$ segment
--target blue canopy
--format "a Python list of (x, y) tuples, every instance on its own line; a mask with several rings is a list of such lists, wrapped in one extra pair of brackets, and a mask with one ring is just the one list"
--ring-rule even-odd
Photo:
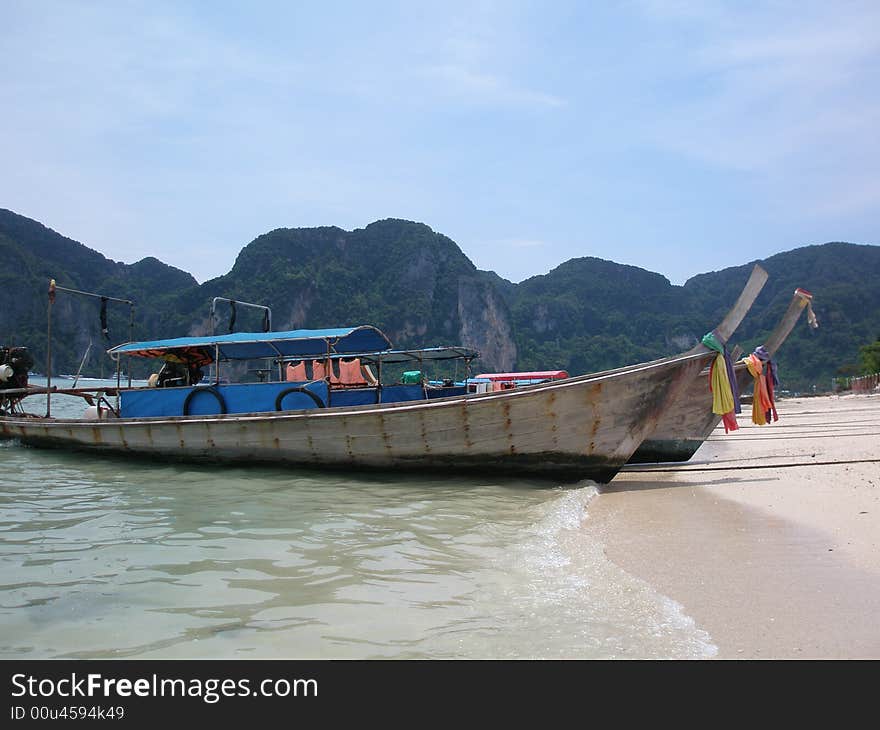
[(213, 361), (218, 350), (220, 359), (231, 360), (242, 360), (283, 357), (312, 357), (334, 353), (352, 353), (373, 352), (390, 348), (391, 344), (387, 337), (375, 327), (364, 325), (355, 327), (318, 330), (298, 330), (282, 332), (238, 333), (197, 337), (185, 337), (162, 340), (126, 343), (112, 348), (107, 352), (114, 358), (124, 355), (175, 360), (185, 362), (191, 361), (203, 363)]

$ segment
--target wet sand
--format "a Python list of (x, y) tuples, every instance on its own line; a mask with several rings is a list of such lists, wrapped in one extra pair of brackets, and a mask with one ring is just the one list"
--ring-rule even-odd
[(750, 406), (744, 404), (739, 430), (727, 435), (719, 428), (687, 464), (629, 466), (592, 501), (585, 527), (602, 541), (609, 559), (683, 606), (685, 612), (710, 634), (721, 658), (880, 658), (880, 395), (852, 395), (780, 400), (778, 422), (765, 426), (751, 425)]

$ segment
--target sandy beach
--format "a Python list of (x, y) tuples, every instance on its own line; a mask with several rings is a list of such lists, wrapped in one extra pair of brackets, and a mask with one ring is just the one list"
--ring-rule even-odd
[(592, 501), (585, 527), (603, 542), (608, 559), (680, 604), (697, 625), (709, 633), (721, 659), (752, 658), (880, 658), (880, 395), (842, 395), (780, 400), (778, 422), (760, 427), (751, 424), (749, 404), (743, 407), (738, 431), (726, 435), (720, 427), (687, 464), (630, 466)]

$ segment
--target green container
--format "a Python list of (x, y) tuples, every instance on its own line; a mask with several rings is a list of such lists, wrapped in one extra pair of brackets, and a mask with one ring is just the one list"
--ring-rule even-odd
[(402, 384), (420, 384), (422, 381), (422, 371), (405, 371), (402, 376)]

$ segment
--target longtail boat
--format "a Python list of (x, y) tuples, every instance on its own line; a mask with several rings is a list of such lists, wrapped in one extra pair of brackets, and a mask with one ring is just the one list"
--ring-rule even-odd
[[(152, 358), (164, 364), (152, 387), (123, 387), (117, 374), (117, 387), (63, 391), (90, 399), (92, 403), (80, 419), (24, 413), (21, 401), (32, 393), (63, 392), (45, 388), (0, 388), (0, 438), (15, 439), (28, 446), (83, 450), (95, 453), (210, 462), (245, 462), (328, 468), (471, 472), (608, 483), (717, 353), (701, 344), (678, 355), (611, 370), (495, 392), (468, 393), (467, 383), (383, 382), (382, 368), (391, 363), (422, 364), (431, 359), (460, 358), (468, 365), (479, 353), (464, 347), (394, 350), (383, 333), (374, 327), (362, 326), (328, 330), (246, 333), (127, 343), (107, 350), (119, 365), (124, 357)], [(277, 365), (278, 381), (226, 384), (220, 375), (222, 362), (269, 359)], [(767, 274), (757, 268), (738, 301), (715, 332), (724, 342), (749, 309)], [(350, 370), (376, 366), (375, 380), (341, 383), (342, 363)], [(201, 368), (213, 367), (213, 376), (204, 382)]]
[[(720, 423), (722, 416), (712, 412), (712, 396), (707, 384), (708, 370), (685, 389), (677, 402), (663, 414), (654, 431), (643, 442), (628, 461), (633, 464), (665, 462), (680, 462), (689, 460)], [(811, 309), (812, 295), (804, 289), (797, 288), (786, 311), (764, 344), (764, 348), (771, 357), (775, 355), (793, 329), (803, 311), (807, 310), (811, 326), (818, 327)], [(742, 392), (753, 380), (745, 364), (738, 362), (733, 366), (738, 388)]]

